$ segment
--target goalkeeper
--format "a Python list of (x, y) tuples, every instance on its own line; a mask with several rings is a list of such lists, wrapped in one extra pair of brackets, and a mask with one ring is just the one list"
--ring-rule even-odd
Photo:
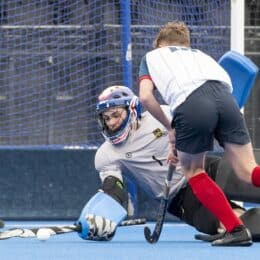
[[(80, 235), (83, 239), (102, 240), (108, 240), (112, 238), (115, 232), (117, 226), (127, 215), (127, 211), (123, 208), (128, 208), (128, 214), (132, 216), (131, 207), (131, 202), (128, 202), (128, 197), (124, 182), (126, 178), (134, 180), (142, 190), (146, 192), (151, 199), (159, 200), (163, 193), (164, 183), (168, 168), (167, 162), (168, 142), (168, 137), (167, 130), (147, 112), (141, 113), (141, 106), (138, 99), (129, 88), (122, 86), (112, 86), (104, 90), (99, 97), (97, 108), (98, 121), (102, 129), (102, 133), (106, 140), (97, 151), (95, 158), (95, 167), (99, 172), (102, 183), (102, 190), (92, 197), (83, 210), (78, 221), (82, 226), (82, 231)], [(179, 166), (172, 177), (170, 192), (171, 201), (169, 205), (168, 212), (178, 217), (188, 224), (193, 226), (199, 231), (209, 234), (217, 234), (219, 229), (223, 227), (221, 223), (201, 204), (193, 194), (189, 185)], [(206, 156), (205, 163), (209, 176), (214, 180), (216, 179), (220, 168), (223, 177), (223, 171), (229, 174), (231, 169), (220, 157), (210, 156)], [(233, 202), (229, 201), (235, 213), (239, 216), (245, 215), (245, 209)], [(251, 224), (251, 219), (255, 220), (259, 213), (258, 211), (248, 217), (245, 217), (252, 234), (257, 234)], [(168, 106), (161, 106), (164, 112), (170, 119), (170, 110)], [(247, 197), (247, 194), (241, 194), (241, 200)], [(204, 238), (200, 239), (207, 240), (212, 238)]]

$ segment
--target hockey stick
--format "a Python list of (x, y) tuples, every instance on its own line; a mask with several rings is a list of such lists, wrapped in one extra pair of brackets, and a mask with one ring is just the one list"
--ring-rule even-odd
[[(73, 232), (79, 232), (81, 231), (81, 227), (80, 225), (72, 224), (74, 225), (55, 226), (26, 229), (22, 228), (14, 228), (1, 232), (0, 233), (0, 240), (2, 240), (16, 237), (25, 238), (32, 238), (37, 236), (37, 232), (41, 229), (46, 229), (49, 231), (50, 235), (56, 235), (68, 233)], [(147, 219), (143, 218), (138, 218), (140, 219), (131, 219), (123, 221), (118, 225), (120, 226), (128, 226), (145, 224)]]
[(165, 181), (165, 186), (164, 195), (160, 202), (160, 206), (159, 209), (156, 224), (153, 232), (151, 235), (151, 231), (147, 225), (144, 229), (144, 234), (147, 241), (147, 242), (152, 243), (156, 243), (158, 240), (160, 236), (162, 229), (166, 212), (167, 207), (168, 203), (170, 186), (170, 182), (172, 178), (173, 172), (175, 171), (176, 167), (172, 165), (170, 165), (168, 169), (167, 177)]

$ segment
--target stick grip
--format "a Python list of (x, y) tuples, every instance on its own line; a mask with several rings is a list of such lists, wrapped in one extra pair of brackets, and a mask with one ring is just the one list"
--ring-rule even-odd
[(170, 164), (168, 169), (167, 178), (165, 180), (164, 198), (167, 199), (168, 199), (169, 192), (170, 188), (170, 183), (172, 179), (173, 174), (176, 168), (176, 166)]

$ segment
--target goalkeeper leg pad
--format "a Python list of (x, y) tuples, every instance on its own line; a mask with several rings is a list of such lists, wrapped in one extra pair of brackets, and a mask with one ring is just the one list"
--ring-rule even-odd
[(260, 208), (252, 208), (248, 210), (242, 215), (240, 217), (246, 227), (250, 230), (252, 237), (253, 241), (258, 242), (260, 241)]
[(88, 239), (89, 229), (89, 225), (87, 219), (88, 219), (88, 215), (91, 215), (100, 216), (113, 222), (117, 225), (126, 217), (127, 213), (125, 209), (114, 199), (112, 197), (101, 191), (100, 191), (94, 195), (87, 203), (83, 209), (77, 223), (81, 225), (81, 232), (79, 232), (79, 236), (84, 239)]
[[(244, 224), (250, 231), (252, 236), (252, 240), (255, 242), (259, 242), (260, 240), (260, 208), (252, 208), (248, 210), (242, 215), (240, 217)], [(215, 240), (220, 239), (224, 237), (225, 233), (221, 233), (219, 234), (211, 235), (201, 234), (197, 234), (195, 235), (195, 239), (200, 240), (207, 242), (211, 242)]]

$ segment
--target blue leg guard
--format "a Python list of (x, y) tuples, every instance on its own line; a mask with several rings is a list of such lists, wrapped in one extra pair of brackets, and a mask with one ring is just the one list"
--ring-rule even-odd
[(88, 239), (89, 227), (88, 220), (87, 222), (86, 216), (90, 214), (96, 215), (97, 216), (101, 216), (116, 223), (117, 226), (127, 215), (127, 213), (125, 209), (115, 200), (110, 196), (103, 192), (98, 192), (89, 200), (83, 209), (79, 218), (76, 224), (80, 224), (82, 228), (81, 232), (79, 232), (79, 236), (84, 239)]

